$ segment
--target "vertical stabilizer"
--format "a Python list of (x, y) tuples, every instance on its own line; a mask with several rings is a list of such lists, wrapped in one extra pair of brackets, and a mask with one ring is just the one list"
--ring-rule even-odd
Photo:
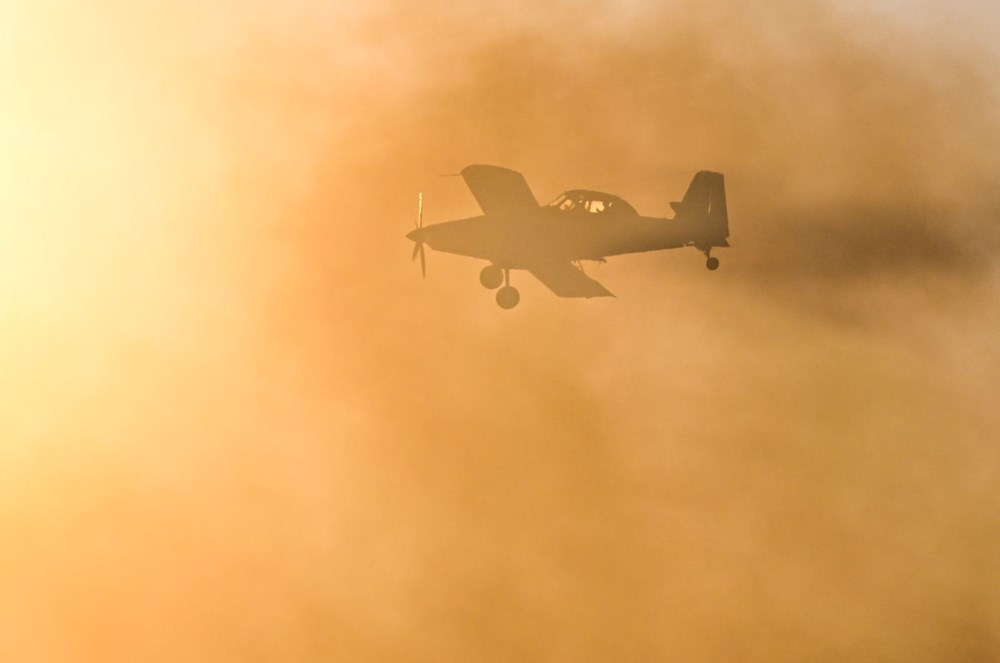
[(728, 215), (723, 174), (709, 171), (700, 171), (694, 177), (682, 201), (671, 203), (677, 219), (683, 221), (704, 224), (713, 245), (722, 246), (728, 245), (725, 241), (729, 234), (728, 225)]

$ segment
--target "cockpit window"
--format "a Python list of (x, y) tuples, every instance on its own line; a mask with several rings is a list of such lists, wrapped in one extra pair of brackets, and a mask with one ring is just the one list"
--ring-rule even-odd
[(615, 196), (589, 191), (566, 191), (548, 204), (548, 208), (557, 210), (561, 212), (571, 212), (575, 215), (579, 214), (584, 215), (578, 218), (585, 218), (591, 214), (600, 215), (610, 218), (618, 218), (623, 215), (636, 214), (635, 210), (626, 202)]
[(561, 211), (571, 211), (577, 206), (573, 199), (569, 198), (566, 194), (562, 194), (547, 206), (555, 208)]

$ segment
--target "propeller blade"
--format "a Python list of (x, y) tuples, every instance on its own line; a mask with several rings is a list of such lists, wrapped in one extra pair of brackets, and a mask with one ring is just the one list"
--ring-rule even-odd
[[(424, 241), (421, 235), (418, 234), (411, 238), (415, 241), (413, 252), (411, 257), (411, 261), (415, 261), (419, 255), (421, 268), (422, 277), (426, 279), (426, 261), (424, 247)], [(416, 222), (416, 230), (421, 230), (423, 226), (423, 195), (421, 191), (418, 195), (418, 210)]]

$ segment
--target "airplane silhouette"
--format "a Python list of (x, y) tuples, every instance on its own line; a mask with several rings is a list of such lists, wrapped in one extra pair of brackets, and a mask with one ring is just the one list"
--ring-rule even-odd
[(510, 270), (526, 269), (559, 297), (589, 297), (614, 296), (602, 285), (585, 274), (579, 262), (583, 260), (603, 261), (610, 256), (692, 246), (705, 254), (708, 270), (718, 269), (719, 259), (710, 255), (713, 247), (728, 247), (728, 220), (723, 174), (706, 171), (696, 173), (682, 201), (670, 203), (675, 215), (673, 219), (640, 216), (632, 206), (618, 196), (589, 190), (568, 190), (544, 207), (539, 205), (520, 172), (491, 165), (470, 165), (460, 172), (483, 211), (483, 215), (423, 227), (421, 193), (416, 228), (406, 236), (415, 242), (412, 259), (420, 258), (422, 275), (426, 276), (425, 244), (438, 251), (487, 260), (491, 263), (480, 272), (480, 281), (487, 289), (498, 289), (495, 300), (503, 309), (511, 309), (521, 300), (518, 292), (510, 283)]

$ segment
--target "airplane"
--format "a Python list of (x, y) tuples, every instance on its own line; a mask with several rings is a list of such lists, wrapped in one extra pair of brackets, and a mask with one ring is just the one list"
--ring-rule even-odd
[(480, 270), (480, 283), (487, 289), (497, 289), (496, 300), (501, 309), (513, 309), (521, 299), (518, 290), (510, 284), (510, 270), (526, 270), (558, 296), (587, 298), (613, 296), (604, 286), (584, 273), (581, 260), (603, 261), (610, 256), (692, 246), (706, 255), (706, 268), (716, 271), (720, 261), (710, 253), (714, 247), (728, 247), (728, 218), (723, 174), (701, 170), (694, 177), (682, 201), (670, 203), (675, 214), (672, 219), (641, 216), (631, 205), (616, 195), (581, 189), (567, 190), (546, 206), (539, 206), (522, 173), (498, 166), (470, 165), (460, 173), (484, 213), (479, 216), (423, 226), (423, 193), (419, 197), (416, 229), (406, 235), (414, 244), (412, 260), (420, 259), (422, 275), (426, 277), (425, 244), (438, 251), (487, 260), (490, 264)]

